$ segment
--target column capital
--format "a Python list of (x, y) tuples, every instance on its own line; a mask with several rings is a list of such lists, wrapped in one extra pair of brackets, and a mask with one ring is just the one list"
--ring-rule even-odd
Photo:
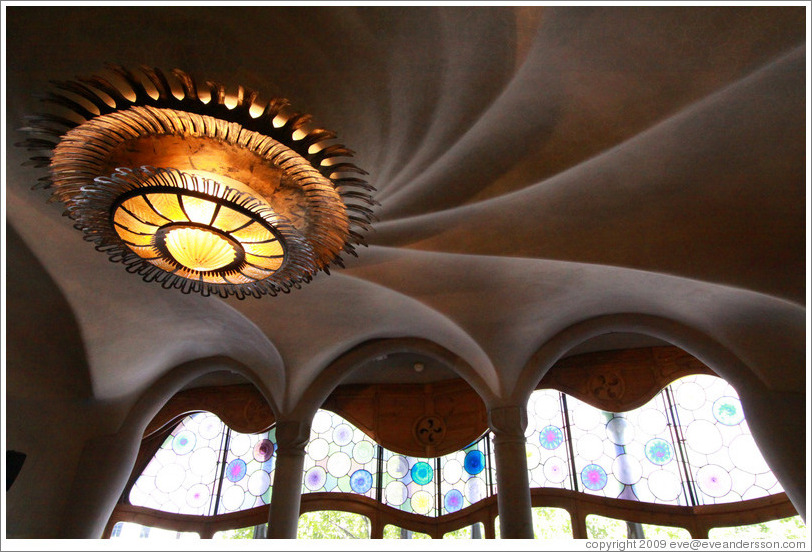
[(310, 436), (310, 424), (299, 420), (279, 420), (276, 424), (276, 437), (278, 449), (278, 454), (288, 454), (303, 455)]
[(525, 437), (524, 433), (528, 423), (526, 407), (523, 405), (509, 405), (489, 409), (488, 414), (489, 425), (494, 434), (495, 440), (519, 440), (524, 441)]

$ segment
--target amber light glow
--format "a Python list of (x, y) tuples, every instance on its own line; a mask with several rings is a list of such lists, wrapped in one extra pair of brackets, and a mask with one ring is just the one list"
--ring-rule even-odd
[(197, 228), (174, 228), (167, 233), (165, 244), (173, 259), (189, 269), (203, 272), (220, 269), (232, 263), (236, 257), (235, 247), (223, 237), (210, 231)]
[[(244, 192), (245, 187), (237, 189), (199, 175), (172, 170), (161, 171), (153, 174), (146, 170), (139, 174), (147, 177), (136, 181), (139, 187), (127, 193), (118, 201), (112, 217), (113, 226), (119, 238), (139, 257), (165, 271), (213, 284), (241, 284), (265, 279), (281, 268), (285, 261), (285, 249), (283, 239), (262, 215), (274, 212), (266, 202)], [(238, 198), (247, 198), (251, 203), (250, 209), (236, 202)]]
[[(121, 66), (108, 66), (118, 84), (99, 76), (64, 82), (53, 81), (58, 90), (51, 97), (65, 113), (36, 115), (29, 129), (34, 135), (51, 134), (59, 140), (53, 144), (32, 136), (24, 145), (35, 150), (48, 143), (52, 152), (32, 159), (36, 166), (48, 166), (49, 176), (42, 180), (86, 237), (115, 262), (125, 263), (128, 271), (170, 289), (239, 298), (285, 293), (311, 280), (318, 271), (329, 273), (329, 265), (343, 266), (341, 253), (355, 254), (355, 245), (365, 243), (362, 235), (372, 220), (372, 187), (355, 175), (366, 173), (348, 161), (353, 152), (341, 144), (330, 144), (336, 135), (311, 123), (311, 115), (294, 112), (285, 98), (271, 98), (259, 112), (256, 93), (240, 87), (230, 96), (222, 85), (206, 80), (204, 86), (182, 70), (172, 70), (171, 78), (157, 68), (141, 67), (136, 74)], [(54, 119), (69, 129), (53, 129)], [(71, 97), (78, 94), (85, 101), (81, 105)]]

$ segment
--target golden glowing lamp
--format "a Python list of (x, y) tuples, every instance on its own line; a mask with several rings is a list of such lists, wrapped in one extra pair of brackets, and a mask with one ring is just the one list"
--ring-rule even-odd
[(50, 156), (32, 158), (33, 164), (50, 168), (43, 187), (50, 188), (89, 242), (146, 279), (187, 292), (242, 297), (286, 292), (333, 264), (342, 265), (341, 252), (355, 254), (353, 245), (365, 243), (361, 234), (372, 221), (372, 187), (351, 173), (366, 173), (339, 158), (352, 156), (344, 146), (328, 144), (334, 133), (310, 126), (310, 115), (289, 112), (287, 99), (274, 98), (260, 111), (255, 103), (258, 94), (240, 87), (237, 95), (227, 99), (222, 85), (208, 82), (208, 95), (188, 74), (174, 69), (175, 87), (184, 90), (178, 97), (167, 76), (157, 69), (142, 67), (140, 76), (122, 67), (112, 65), (112, 79), (100, 77), (53, 83), (61, 91), (46, 98), (67, 113), (31, 116), (32, 126), (22, 129), (34, 135), (57, 136), (56, 143), (34, 137), (22, 144), (32, 150), (47, 149)]

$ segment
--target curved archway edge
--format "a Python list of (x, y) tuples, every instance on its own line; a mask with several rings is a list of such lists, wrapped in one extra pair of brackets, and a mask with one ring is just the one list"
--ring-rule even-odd
[(256, 387), (277, 416), (280, 411), (268, 388), (252, 369), (228, 357), (216, 356), (193, 360), (177, 366), (166, 373), (151, 386), (137, 399), (116, 433), (98, 436), (85, 443), (71, 489), (72, 499), (64, 513), (61, 533), (64, 538), (97, 538), (102, 534), (108, 519), (128, 479), (136, 458), (143, 434), (149, 422), (170, 398), (186, 384), (199, 377), (212, 372), (227, 370), (240, 374)]
[[(614, 332), (628, 332), (652, 336), (674, 344), (695, 357), (735, 387), (739, 394), (745, 409), (755, 415), (748, 418), (748, 423), (766, 460), (802, 518), (806, 520), (806, 464), (805, 445), (808, 434), (806, 427), (806, 397), (804, 393), (775, 392), (731, 351), (710, 336), (684, 324), (658, 316), (630, 313), (619, 313), (588, 319), (569, 326), (544, 343), (527, 361), (506, 401), (507, 404), (525, 404), (538, 383), (550, 368), (571, 349), (591, 338)], [(787, 434), (797, 435), (797, 439), (786, 439)], [(783, 427), (782, 432), (776, 432), (775, 427)], [(774, 408), (774, 404), (781, 404), (781, 408)]]
[(321, 373), (303, 395), (298, 404), (293, 407), (288, 415), (292, 419), (304, 421), (311, 419), (333, 390), (352, 372), (364, 362), (385, 354), (404, 353), (415, 353), (422, 354), (443, 363), (466, 381), (484, 401), (486, 405), (493, 404), (496, 400), (496, 396), (483, 379), (464, 359), (435, 342), (422, 338), (407, 337), (405, 338), (382, 338), (369, 340), (357, 345), (335, 358)]

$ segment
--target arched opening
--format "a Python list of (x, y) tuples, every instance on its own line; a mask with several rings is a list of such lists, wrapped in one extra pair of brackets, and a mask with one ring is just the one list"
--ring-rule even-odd
[[(623, 334), (586, 340), (557, 361), (540, 380), (528, 399), (527, 456), (533, 506), (560, 505), (571, 511), (575, 538), (604, 538), (617, 534), (620, 522), (627, 538), (646, 538), (664, 534), (707, 538), (710, 528), (741, 524), (742, 518), (765, 523), (797, 513), (763, 457), (748, 427), (743, 404), (735, 388), (690, 354), (657, 339)], [(608, 345), (616, 341), (625, 345), (613, 351)], [(669, 532), (659, 526), (682, 528)]]

